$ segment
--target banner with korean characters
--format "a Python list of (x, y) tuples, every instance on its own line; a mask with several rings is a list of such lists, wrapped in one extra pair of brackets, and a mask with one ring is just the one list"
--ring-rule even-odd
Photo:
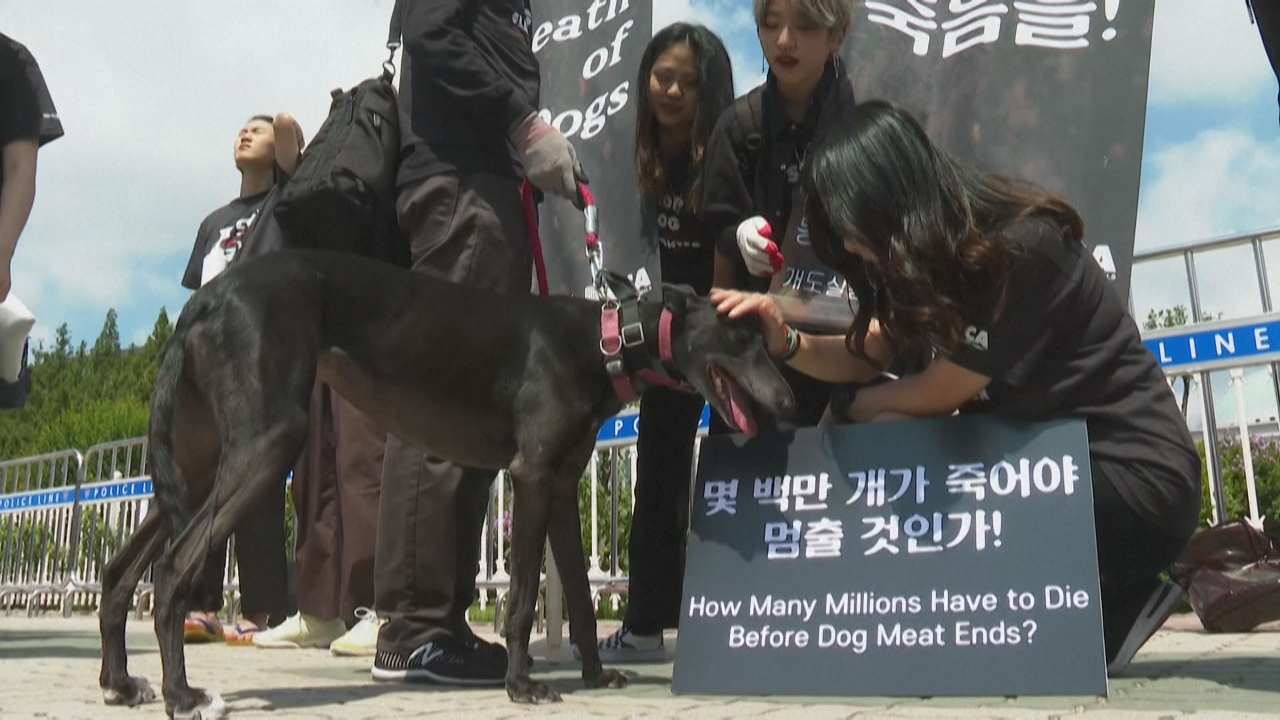
[[(932, 139), (955, 156), (983, 168), (1038, 183), (1064, 195), (1083, 214), (1086, 230), (1085, 242), (1124, 298), (1129, 295), (1145, 126), (1154, 3), (1149, 0), (868, 0), (861, 4), (842, 52), (858, 100), (883, 99), (907, 109), (923, 123)], [(798, 262), (776, 275), (770, 291), (788, 306), (791, 318), (803, 325), (845, 330), (852, 312), (845, 281), (803, 251)], [(796, 241), (806, 243), (804, 226)]]
[(1123, 296), (1128, 298), (1136, 227), (1155, 2), (1144, 0), (867, 0), (842, 51), (859, 99), (884, 98), (906, 108), (922, 121), (933, 139), (954, 155), (985, 168), (1035, 182), (1062, 193), (1085, 217), (1086, 243)]
[(1086, 425), (1080, 420), (1015, 425), (989, 416), (969, 416), (805, 429), (746, 440), (739, 436), (709, 437), (702, 440), (694, 495), (673, 685), (675, 693), (752, 695), (897, 696), (1106, 695), (1107, 688)]
[[(648, 91), (635, 85), (643, 52), (653, 33), (653, 0), (538, 0), (532, 4), (531, 46), (540, 64), (542, 117), (573, 143), (596, 203), (604, 267), (627, 276), (642, 293), (661, 284), (657, 233), (642, 233), (643, 215), (634, 160), (634, 135), (637, 93)], [(538, 208), (539, 231), (550, 294), (595, 298), (589, 263), (585, 253), (585, 216), (567, 201), (549, 196)]]

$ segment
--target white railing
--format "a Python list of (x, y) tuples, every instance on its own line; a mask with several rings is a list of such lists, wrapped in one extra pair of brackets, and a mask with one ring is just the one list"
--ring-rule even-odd
[[(0, 602), (7, 612), (20, 605), (30, 614), (40, 610), (58, 609), (64, 614), (97, 608), (105, 563), (127, 540), (145, 517), (152, 497), (145, 437), (95, 445), (82, 453), (73, 450), (0, 463)], [(588, 529), (587, 565), (594, 600), (607, 597), (615, 611), (627, 590), (627, 568), (620, 548), (629, 526), (620, 521), (634, 510), (636, 414), (625, 413), (609, 421), (601, 431), (583, 483), (590, 497), (583, 526)], [(496, 626), (510, 581), (507, 562), (512, 495), (508, 476), (498, 472), (481, 538), (481, 560), (477, 583), (481, 609), (494, 605)], [(557, 648), (560, 640), (560, 585), (548, 552), (544, 613)], [(232, 616), (240, 594), (232, 540), (229, 544), (224, 588), (230, 600), (226, 613)], [(153, 589), (150, 569), (139, 584), (134, 598), (139, 615), (148, 609)], [(705, 434), (709, 412), (705, 408), (700, 436)], [(291, 533), (286, 544), (291, 549), (294, 541)]]

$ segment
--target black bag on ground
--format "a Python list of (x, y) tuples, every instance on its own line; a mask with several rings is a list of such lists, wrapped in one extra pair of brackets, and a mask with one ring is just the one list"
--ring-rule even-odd
[[(276, 201), (273, 214), (288, 247), (325, 249), (356, 254), (408, 267), (409, 259), (408, 243), (399, 229), (395, 214), (396, 178), (400, 148), (399, 114), (392, 61), (388, 59), (380, 76), (369, 78), (349, 90), (333, 89), (329, 114), (300, 158), (298, 166)], [(400, 44), (402, 0), (398, 0), (392, 14), (388, 44), (392, 59)]]
[(1205, 630), (1211, 633), (1226, 632), (1246, 632), (1264, 623), (1280, 619), (1280, 541), (1240, 519), (1200, 531), (1193, 536), (1182, 554), (1170, 569), (1170, 577), (1187, 591), (1189, 603), (1200, 619)]

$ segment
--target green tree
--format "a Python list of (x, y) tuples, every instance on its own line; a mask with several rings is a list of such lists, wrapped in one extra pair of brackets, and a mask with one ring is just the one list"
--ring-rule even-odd
[[(1179, 327), (1187, 324), (1190, 313), (1186, 307), (1180, 304), (1170, 308), (1158, 310), (1150, 310), (1143, 325), (1145, 330), (1152, 330)], [(1175, 381), (1180, 380), (1182, 384), (1180, 407), (1185, 420), (1187, 415), (1191, 383), (1194, 375), (1190, 373), (1183, 373), (1176, 376)], [(1211, 313), (1202, 313), (1202, 322), (1210, 321), (1214, 319)]]

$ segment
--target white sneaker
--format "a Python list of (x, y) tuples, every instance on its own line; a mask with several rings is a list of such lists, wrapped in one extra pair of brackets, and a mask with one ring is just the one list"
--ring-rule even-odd
[[(666, 660), (666, 653), (662, 634), (650, 635), (638, 635), (624, 627), (598, 642), (598, 650), (602, 663), (626, 663), (661, 662)], [(574, 650), (575, 657), (580, 660), (582, 656), (575, 645)]]
[(261, 648), (278, 649), (296, 649), (312, 647), (325, 648), (329, 647), (332, 641), (342, 636), (346, 631), (346, 626), (340, 619), (322, 620), (300, 613), (296, 613), (277, 626), (268, 630), (256, 633), (253, 638), (253, 645)]
[(373, 610), (361, 607), (355, 610), (355, 616), (360, 619), (350, 630), (330, 644), (330, 652), (335, 655), (342, 656), (372, 656), (376, 654), (379, 629), (387, 621), (378, 617)]

